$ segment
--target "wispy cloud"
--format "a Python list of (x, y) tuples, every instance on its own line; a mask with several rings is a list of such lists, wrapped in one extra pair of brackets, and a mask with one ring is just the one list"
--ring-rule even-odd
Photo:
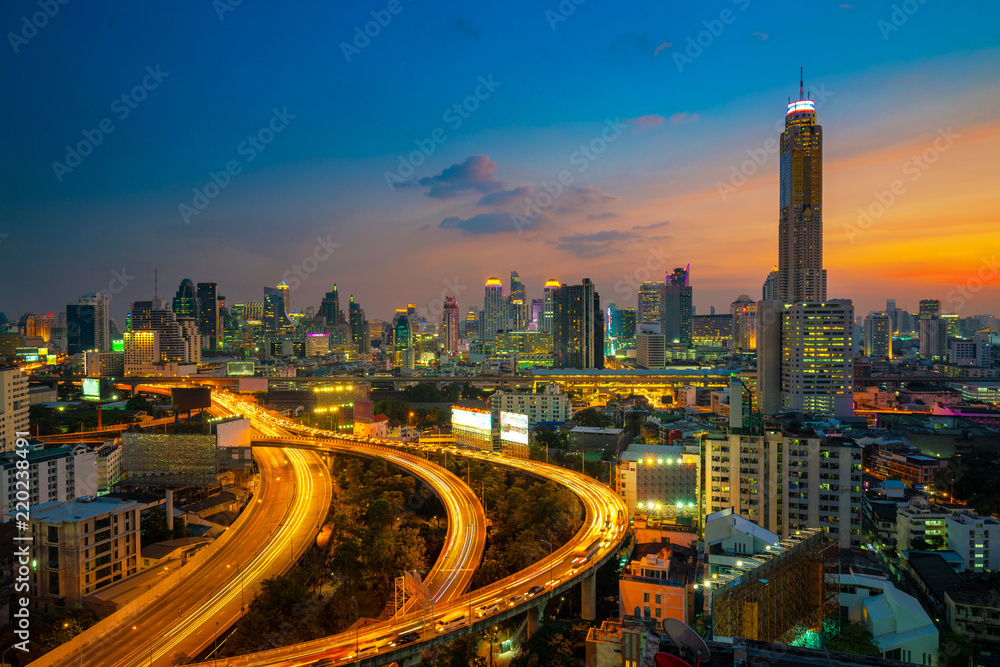
[(673, 124), (686, 124), (695, 121), (700, 117), (696, 114), (692, 114), (688, 112), (680, 112), (670, 116), (670, 122)]
[(766, 41), (769, 37), (769, 34), (759, 31), (755, 31), (751, 34), (754, 36), (758, 36), (761, 37), (762, 41)]
[(647, 230), (661, 228), (666, 226), (671, 223), (668, 221), (663, 221), (659, 222), (646, 225), (634, 225), (631, 230)]
[(633, 123), (639, 127), (643, 128), (648, 127), (661, 126), (664, 124), (664, 120), (663, 116), (657, 115), (643, 115), (636, 118), (628, 119), (630, 123)]
[(519, 186), (512, 189), (493, 192), (482, 197), (476, 204), (480, 206), (496, 206), (498, 207), (507, 206), (513, 203), (521, 203), (523, 199), (529, 195), (530, 190), (530, 186)]
[(591, 233), (579, 234), (561, 237), (556, 243), (556, 248), (570, 253), (582, 259), (587, 259), (602, 256), (615, 252), (640, 238), (638, 234), (616, 230), (609, 230)]
[(425, 193), (429, 197), (441, 199), (452, 198), (469, 191), (477, 191), (483, 193), (489, 193), (503, 189), (504, 185), (501, 181), (493, 179), (493, 174), (498, 164), (485, 155), (472, 155), (462, 163), (456, 163), (445, 169), (438, 175), (420, 179), (419, 184), (430, 189)]
[(659, 55), (661, 51), (672, 46), (672, 42), (663, 42), (655, 48), (654, 53), (654, 57)]
[(587, 219), (592, 220), (602, 220), (618, 218), (620, 214), (612, 212), (603, 212), (598, 214), (591, 214), (587, 215)]

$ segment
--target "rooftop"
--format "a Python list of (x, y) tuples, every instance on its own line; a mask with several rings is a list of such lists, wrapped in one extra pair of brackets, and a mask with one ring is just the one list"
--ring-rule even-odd
[(32, 507), (32, 518), (49, 523), (74, 522), (96, 517), (108, 513), (117, 513), (141, 507), (140, 503), (133, 501), (123, 501), (115, 498), (103, 497), (85, 497), (67, 501), (54, 501), (40, 504)]

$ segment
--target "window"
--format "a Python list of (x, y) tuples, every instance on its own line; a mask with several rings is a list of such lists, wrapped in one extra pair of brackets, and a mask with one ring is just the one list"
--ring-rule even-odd
[(646, 593), (643, 593), (643, 602), (648, 603), (650, 600), (650, 595), (647, 591)]
[(660, 594), (655, 594), (655, 604), (659, 605), (662, 604), (662, 595)]

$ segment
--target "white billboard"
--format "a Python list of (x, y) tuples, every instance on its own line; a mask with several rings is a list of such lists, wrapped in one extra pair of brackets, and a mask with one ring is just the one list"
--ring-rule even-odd
[(452, 426), (466, 428), (488, 433), (492, 431), (492, 417), (491, 413), (468, 410), (457, 408), (452, 408)]
[(82, 392), (84, 400), (100, 400), (101, 396), (100, 389), (100, 380), (97, 378), (84, 378), (82, 381)]
[(504, 441), (527, 445), (529, 441), (528, 432), (529, 419), (527, 415), (517, 413), (505, 412), (500, 412), (500, 439)]

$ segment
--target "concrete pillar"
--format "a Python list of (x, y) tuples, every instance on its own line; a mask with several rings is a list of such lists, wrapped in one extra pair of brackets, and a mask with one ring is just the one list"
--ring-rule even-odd
[(173, 507), (173, 490), (168, 488), (166, 491), (166, 523), (168, 531), (173, 531), (174, 526)]
[(543, 603), (542, 605), (529, 607), (527, 614), (527, 629), (526, 627), (527, 637), (529, 638), (537, 633), (540, 627), (543, 615), (544, 605)]
[(592, 569), (588, 576), (584, 577), (581, 582), (581, 619), (591, 621), (596, 620), (596, 582), (595, 571)]

